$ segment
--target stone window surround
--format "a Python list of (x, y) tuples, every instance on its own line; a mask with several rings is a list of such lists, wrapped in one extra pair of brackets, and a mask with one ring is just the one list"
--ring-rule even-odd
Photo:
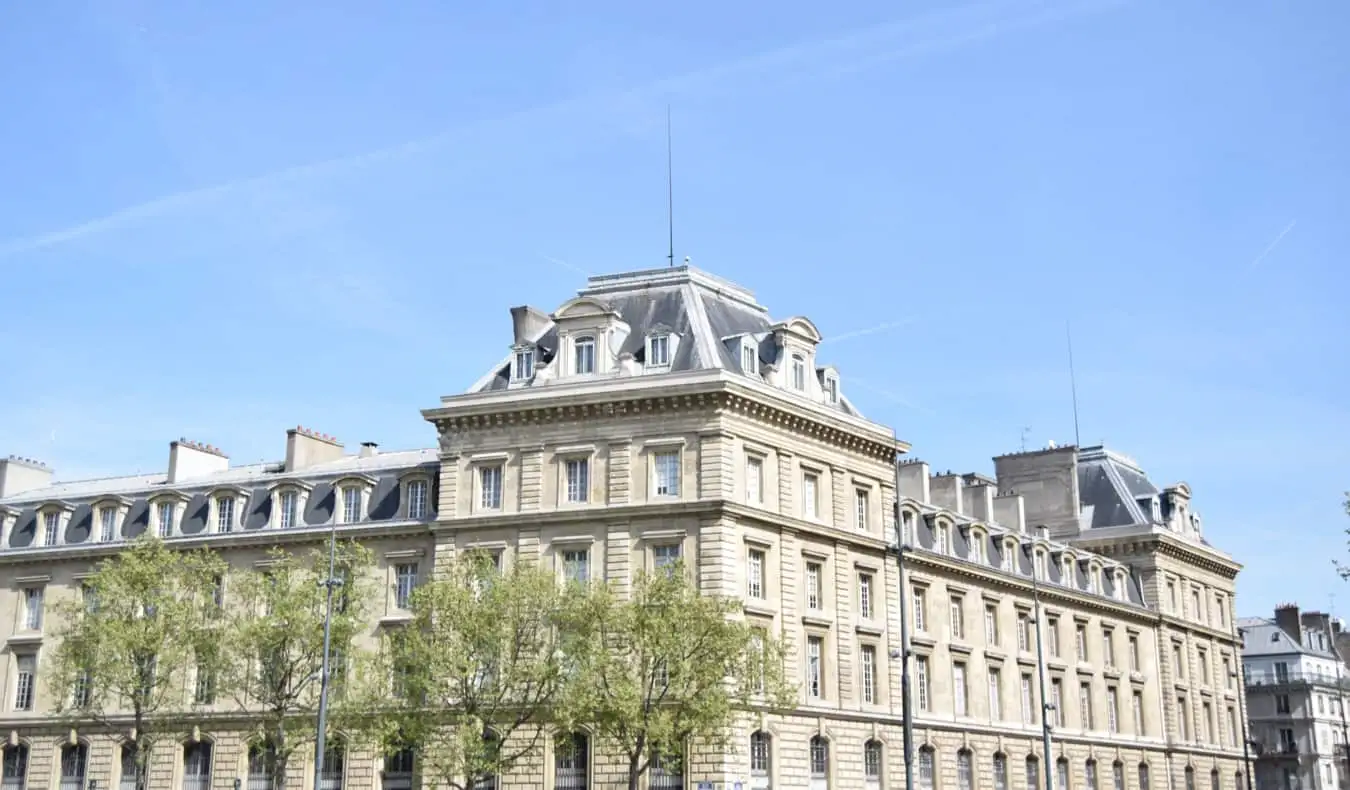
[(296, 503), (294, 521), (289, 528), (292, 529), (304, 526), (304, 518), (309, 496), (312, 492), (313, 486), (306, 481), (295, 479), (283, 479), (274, 482), (268, 486), (269, 495), (273, 503), (267, 527), (271, 529), (281, 529), (282, 511), (281, 503), (283, 494), (290, 492), (296, 494)]
[(185, 514), (185, 510), (191, 499), (188, 495), (175, 489), (155, 492), (146, 499), (149, 510), (147, 532), (158, 536), (160, 527), (159, 521), (162, 504), (170, 503), (174, 505), (173, 514), (173, 522), (170, 527), (167, 537), (175, 537), (181, 534), (182, 521)]
[[(331, 484), (335, 500), (332, 518), (335, 523), (342, 524), (358, 524), (368, 520), (369, 516), (370, 499), (377, 483), (374, 477), (354, 472), (345, 474), (333, 480)], [(345, 519), (345, 490), (354, 487), (358, 491), (357, 520), (348, 523)]]

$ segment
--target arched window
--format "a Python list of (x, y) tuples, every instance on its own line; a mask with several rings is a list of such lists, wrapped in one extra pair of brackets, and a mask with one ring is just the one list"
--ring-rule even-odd
[(589, 740), (584, 733), (571, 733), (558, 737), (555, 747), (554, 790), (584, 790), (588, 787), (589, 771)]
[(119, 790), (144, 790), (145, 785), (144, 778), (144, 767), (138, 764), (138, 750), (135, 743), (125, 743), (120, 750), (120, 769)]
[(973, 770), (973, 761), (971, 752), (966, 749), (961, 749), (957, 754), (957, 768), (958, 790), (973, 790), (974, 785)]
[(345, 745), (339, 742), (328, 746), (325, 751), (319, 785), (320, 790), (342, 790), (344, 782), (345, 770)]
[(878, 790), (882, 785), (882, 758), (883, 752), (881, 743), (874, 739), (864, 742), (864, 771), (865, 787), (869, 790)]
[(1245, 790), (1245, 781), (1243, 771), (1237, 771), (1235, 774), (1235, 790)]
[(276, 763), (276, 752), (269, 742), (250, 745), (248, 752), (247, 783), (248, 790), (271, 790)]
[(4, 746), (2, 758), (0, 762), (0, 787), (4, 790), (21, 790), (25, 789), (28, 760), (28, 747), (23, 744)]
[(212, 744), (204, 741), (186, 744), (183, 751), (183, 775), (182, 790), (208, 790), (211, 783), (211, 766), (213, 754)]
[(1184, 770), (1185, 786), (1185, 790), (1196, 790), (1195, 783), (1195, 773), (1193, 767), (1187, 766)]
[(1039, 760), (1034, 756), (1028, 756), (1026, 759), (1026, 776), (1027, 790), (1037, 790), (1040, 786), (1040, 779)]
[(682, 754), (677, 753), (671, 753), (659, 744), (653, 744), (653, 755), (649, 769), (649, 790), (680, 790), (684, 787), (683, 764)]
[(829, 744), (822, 736), (816, 735), (810, 740), (809, 749), (810, 777), (810, 790), (824, 790), (828, 787), (829, 769)]
[(1070, 779), (1069, 764), (1067, 758), (1061, 757), (1056, 761), (1056, 790), (1070, 790)]
[(922, 790), (933, 790), (934, 784), (934, 752), (932, 748), (928, 746), (924, 746), (919, 748), (919, 785)]
[(1221, 785), (1219, 772), (1217, 768), (1211, 770), (1211, 790), (1220, 790)]
[(1112, 786), (1113, 790), (1126, 790), (1125, 785), (1124, 768), (1123, 763), (1117, 760), (1112, 763)]
[(1150, 786), (1150, 773), (1148, 764), (1141, 762), (1138, 768), (1138, 790), (1149, 790)]
[(1099, 790), (1097, 768), (1097, 762), (1093, 759), (1089, 758), (1085, 763), (1085, 782), (1086, 790)]
[(87, 746), (81, 742), (77, 744), (63, 746), (60, 755), (60, 790), (83, 790), (86, 775), (88, 751)]
[(381, 779), (383, 790), (411, 790), (416, 760), (415, 751), (411, 748), (405, 748), (398, 751), (386, 754), (384, 758)]
[(750, 771), (750, 790), (770, 790), (772, 784), (771, 773), (771, 754), (770, 737), (762, 731), (757, 731), (751, 734), (749, 741)]

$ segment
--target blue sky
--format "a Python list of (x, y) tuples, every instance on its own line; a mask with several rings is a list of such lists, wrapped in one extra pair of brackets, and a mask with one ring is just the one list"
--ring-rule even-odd
[(1072, 323), (1083, 439), (1132, 454), (1159, 483), (1190, 482), (1210, 539), (1245, 563), (1239, 608), (1256, 615), (1287, 599), (1317, 608), (1343, 587), (1330, 562), (1346, 555), (1341, 493), (1350, 486), (1346, 254), (1350, 246), (1350, 54), (1342, 45), (1350, 9), (1344, 2), (1010, 0), (990, 3), (616, 2), (563, 3), (60, 1), (11, 5), (0, 30), (0, 265), (6, 386), (0, 392), (0, 450), (46, 459), (65, 478), (163, 469), (169, 440), (183, 435), (225, 447), (238, 462), (280, 457), (284, 428), (297, 424), (386, 447), (431, 446), (435, 437), (417, 411), (468, 385), (502, 356), (511, 340), (508, 305), (558, 306), (592, 274), (662, 265), (666, 254), (665, 112), (674, 108), (676, 256), (751, 287), (776, 315), (808, 314), (830, 336), (821, 358), (842, 368), (845, 390), (871, 418), (890, 424), (938, 469), (991, 471), (990, 456), (1021, 447), (1073, 439), (1064, 327)]

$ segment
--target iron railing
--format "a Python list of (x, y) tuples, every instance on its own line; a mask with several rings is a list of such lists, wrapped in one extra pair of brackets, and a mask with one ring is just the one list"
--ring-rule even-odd
[(1336, 673), (1328, 672), (1309, 672), (1300, 670), (1282, 671), (1271, 670), (1259, 672), (1244, 671), (1246, 687), (1251, 688), (1309, 684), (1338, 687), (1343, 690), (1350, 691), (1350, 677), (1343, 675), (1338, 677)]

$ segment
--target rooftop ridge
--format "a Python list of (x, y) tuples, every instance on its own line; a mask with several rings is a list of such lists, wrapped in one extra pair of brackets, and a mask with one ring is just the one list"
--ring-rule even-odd
[(697, 285), (720, 296), (736, 301), (759, 311), (767, 313), (767, 309), (758, 303), (753, 293), (747, 288), (731, 281), (686, 264), (678, 266), (629, 271), (588, 277), (586, 287), (578, 291), (578, 296), (597, 296), (614, 292), (656, 287), (675, 287), (687, 284)]

